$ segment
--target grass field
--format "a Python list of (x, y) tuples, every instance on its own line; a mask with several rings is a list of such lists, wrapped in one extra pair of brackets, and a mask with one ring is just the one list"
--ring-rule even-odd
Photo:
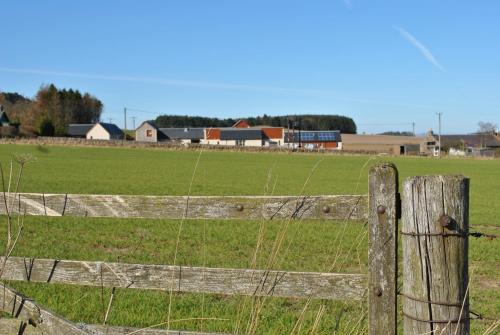
[[(134, 149), (0, 145), (0, 160), (5, 168), (14, 154), (30, 153), (36, 156), (36, 162), (29, 164), (22, 181), (22, 192), (116, 194), (184, 195), (188, 192), (196, 161), (200, 158), (191, 188), (191, 195), (260, 195), (270, 184), (274, 194), (298, 195), (313, 167), (318, 165), (304, 189), (304, 194), (361, 194), (367, 192), (367, 171), (381, 157), (296, 154), (203, 152)], [(29, 217), (15, 255), (71, 259), (172, 264), (181, 220), (51, 218)], [(286, 246), (274, 268), (303, 271), (366, 272), (367, 255), (366, 226), (362, 223), (349, 223), (318, 221), (296, 221), (287, 232)], [(249, 268), (258, 236), (260, 221), (238, 221), (189, 220), (183, 223), (176, 264), (218, 267)], [(392, 157), (387, 159), (396, 163), (402, 181), (406, 176), (428, 174), (463, 174), (471, 178), (471, 226), (483, 232), (498, 235), (500, 224), (500, 160), (443, 159)], [(237, 327), (243, 332), (249, 319), (251, 299), (211, 295), (177, 294), (173, 299), (171, 320), (191, 318), (219, 318), (214, 320), (174, 322), (170, 328), (230, 332)], [(110, 290), (59, 285), (11, 283), (16, 288), (72, 320), (90, 323), (102, 323), (104, 306), (109, 298)], [(470, 248), (471, 292), (471, 309), (492, 318), (500, 319), (500, 240), (471, 239)], [(109, 319), (110, 324), (144, 327), (165, 321), (169, 302), (168, 293), (145, 292), (132, 290), (118, 290)], [(321, 320), (318, 334), (366, 333), (366, 303), (313, 301), (307, 307), (300, 333), (309, 334), (320, 307), (324, 305), (325, 313)], [(266, 301), (256, 334), (289, 334), (307, 301), (303, 300), (273, 298)], [(257, 267), (263, 267), (281, 223), (275, 221), (266, 223), (264, 248), (258, 255)], [(491, 321), (472, 322), (473, 334), (482, 334)], [(5, 236), (5, 224), (0, 227), (0, 236)], [(334, 262), (338, 249), (342, 256)], [(333, 245), (339, 235), (343, 239)]]

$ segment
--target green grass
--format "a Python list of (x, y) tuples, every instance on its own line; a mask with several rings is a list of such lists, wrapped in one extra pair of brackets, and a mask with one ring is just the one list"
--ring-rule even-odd
[[(188, 190), (193, 170), (199, 153), (194, 151), (176, 151), (111, 148), (39, 146), (27, 145), (0, 145), (0, 162), (7, 163), (14, 154), (30, 153), (37, 157), (37, 162), (28, 166), (23, 182), (23, 192), (113, 194), (186, 195)], [(369, 166), (381, 157), (302, 154), (203, 152), (192, 188), (192, 195), (256, 195), (263, 194), (270, 169), (276, 179), (275, 194), (294, 195), (299, 193), (312, 167), (320, 161), (316, 171), (305, 189), (305, 194), (350, 194), (367, 192), (367, 172)], [(500, 160), (447, 159), (399, 157), (384, 158), (396, 163), (402, 180), (408, 176), (428, 174), (463, 174), (471, 179), (471, 225), (500, 225), (498, 205), (500, 201)]]
[[(187, 195), (198, 152), (133, 149), (10, 145), (0, 145), (0, 161), (6, 169), (6, 164), (14, 154), (31, 153), (37, 157), (37, 161), (28, 165), (23, 178), (22, 192), (119, 194)], [(191, 195), (264, 195), (266, 184), (274, 185), (274, 194), (299, 194), (314, 164), (320, 163), (304, 190), (304, 194), (366, 194), (368, 168), (380, 157), (299, 154), (203, 152), (195, 175)], [(15, 255), (37, 257), (148, 263), (172, 264), (180, 220), (54, 218), (29, 217)], [(301, 221), (293, 223), (286, 235), (285, 247), (274, 267), (278, 269), (308, 271), (330, 271), (337, 249), (341, 255), (332, 271), (365, 273), (367, 260), (366, 227), (361, 223), (350, 223), (345, 230), (342, 222), (322, 221)], [(250, 266), (259, 230), (260, 221), (245, 221), (187, 220), (183, 224), (176, 264), (200, 266), (246, 268)], [(386, 159), (396, 163), (401, 177), (426, 174), (463, 174), (471, 178), (471, 224), (484, 232), (498, 235), (500, 224), (500, 160), (480, 160), (391, 157)], [(251, 310), (241, 307), (244, 301), (252, 301), (242, 297), (227, 297), (215, 295), (177, 294), (174, 300), (171, 319), (213, 317), (225, 320), (187, 321), (173, 324), (171, 328), (231, 332), (238, 320), (236, 311), (242, 312), (242, 322), (245, 326)], [(93, 288), (24, 283), (9, 284), (72, 320), (93, 323), (102, 322), (103, 306), (109, 298), (110, 291)], [(500, 265), (500, 240), (470, 239), (471, 299), (472, 310), (500, 318), (500, 291), (498, 278)], [(162, 322), (168, 310), (168, 294), (133, 290), (117, 290), (109, 322), (117, 325), (146, 326)], [(321, 305), (325, 306), (326, 310), (318, 334), (366, 333), (366, 303), (313, 301), (306, 311), (301, 334), (307, 334)], [(266, 301), (259, 324), (257, 334), (284, 334), (290, 332), (307, 301), (303, 300), (273, 298)], [(281, 222), (266, 222), (264, 248), (258, 256), (258, 267), (264, 266)], [(488, 325), (488, 321), (473, 321), (473, 334), (481, 334)], [(0, 228), (0, 236), (6, 236), (3, 224)], [(271, 170), (273, 178), (267, 182)], [(338, 235), (343, 238), (333, 243)]]

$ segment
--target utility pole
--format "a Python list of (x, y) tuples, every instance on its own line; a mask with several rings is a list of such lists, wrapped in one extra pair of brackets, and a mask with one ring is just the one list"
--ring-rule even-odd
[(112, 124), (113, 119), (112, 118), (108, 118), (110, 124), (111, 122)]
[(301, 134), (301, 130), (302, 126), (301, 123), (301, 119), (299, 119), (298, 124), (299, 130), (298, 128), (299, 140), (298, 138), (299, 142), (298, 147), (300, 148), (302, 147)]
[(126, 142), (127, 134), (126, 136), (127, 128), (127, 110), (125, 106), (124, 108), (124, 139)]
[(413, 136), (415, 137), (416, 136), (415, 129), (415, 122), (412, 122)]
[(286, 120), (286, 129), (287, 127), (286, 135), (288, 139), (288, 147), (290, 147), (290, 120), (287, 115)]
[(131, 117), (133, 124), (133, 129), (135, 130), (136, 129), (135, 124), (136, 117), (134, 116)]
[(438, 157), (441, 158), (441, 118), (443, 113), (441, 112), (437, 112), (439, 113), (435, 113), (438, 115), (439, 121), (439, 139), (438, 137), (439, 145), (439, 150)]

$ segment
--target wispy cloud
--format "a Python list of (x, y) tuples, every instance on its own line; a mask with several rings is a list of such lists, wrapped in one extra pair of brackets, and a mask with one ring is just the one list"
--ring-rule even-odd
[(195, 81), (146, 77), (110, 75), (70, 72), (64, 72), (47, 70), (0, 67), (0, 72), (49, 76), (59, 76), (75, 78), (90, 79), (114, 81), (129, 82), (154, 84), (168, 86), (186, 87), (195, 88), (221, 89), (232, 90), (259, 91), (281, 93), (288, 93), (311, 94), (324, 93), (324, 91), (317, 90), (286, 88), (280, 87), (260, 86), (236, 84), (211, 82)]
[(404, 29), (400, 27), (396, 26), (393, 27), (401, 34), (401, 36), (405, 39), (420, 51), (425, 58), (432, 64), (440, 70), (444, 72), (444, 68), (442, 66), (433, 55), (429, 49), (415, 38), (414, 36)]
[(96, 74), (73, 72), (64, 72), (49, 70), (1, 67), (0, 65), (0, 72), (30, 75), (47, 76), (53, 77), (56, 76), (74, 78), (126, 82), (160, 85), (175, 87), (198, 88), (219, 90), (254, 91), (292, 95), (307, 95), (320, 97), (342, 102), (359, 104), (392, 106), (405, 108), (432, 109), (432, 107), (418, 104), (411, 104), (388, 101), (383, 101), (368, 99), (361, 97), (354, 97), (344, 92), (329, 90), (294, 88), (254, 85), (236, 84), (212, 82), (181, 80), (161, 78), (116, 75)]

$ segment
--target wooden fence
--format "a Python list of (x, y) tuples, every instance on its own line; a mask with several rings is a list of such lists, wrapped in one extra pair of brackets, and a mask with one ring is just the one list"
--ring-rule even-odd
[[(369, 196), (350, 195), (346, 196), (266, 197), (234, 196), (224, 197), (121, 196), (52, 194), (18, 194), (1, 201), (0, 213), (6, 213), (6, 203), (9, 211), (31, 215), (100, 217), (245, 219), (285, 219), (368, 220), (369, 240), (368, 274), (323, 273), (244, 269), (235, 269), (115, 263), (19, 257), (1, 258), (0, 264), (6, 264), (1, 278), (6, 280), (180, 292), (338, 300), (353, 300), (368, 299), (369, 334), (397, 334), (397, 256), (398, 234), (402, 236), (404, 253), (403, 280), (403, 310), (405, 334), (419, 334), (444, 329), (441, 334), (461, 334), (469, 334), (467, 287), (468, 179), (455, 176), (415, 177), (405, 181), (402, 207), (398, 191), (398, 174), (394, 165), (382, 162), (369, 170)], [(198, 332), (89, 325), (79, 325), (60, 317), (1, 283), (4, 294), (0, 294), (0, 306), (15, 318), (0, 320), (0, 335), (23, 334), (160, 334), (194, 335)], [(398, 233), (398, 221), (403, 212), (403, 231)]]

